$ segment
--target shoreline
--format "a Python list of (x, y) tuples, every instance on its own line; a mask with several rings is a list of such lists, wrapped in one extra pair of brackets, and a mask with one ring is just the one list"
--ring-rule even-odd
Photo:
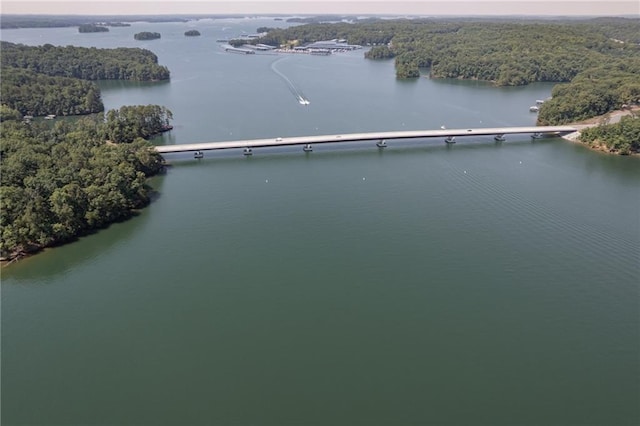
[[(631, 108), (611, 111), (605, 114), (576, 122), (570, 123), (570, 125), (574, 125), (582, 127), (583, 129), (602, 125), (619, 123), (621, 117), (627, 116), (633, 114), (633, 113), (640, 114), (640, 106), (635, 106)], [(603, 153), (615, 155), (621, 155), (618, 150), (612, 150), (604, 144), (600, 143), (589, 144), (580, 140), (580, 129), (578, 131), (561, 136), (564, 139), (573, 143), (579, 144), (588, 148), (591, 150)], [(632, 152), (627, 155), (630, 156), (640, 156), (640, 152)]]
[[(80, 238), (108, 227), (111, 223), (103, 228), (97, 228), (88, 230), (74, 237), (67, 241), (45, 246), (32, 246), (21, 250), (8, 256), (0, 258), (0, 269), (3, 269), (26, 258), (29, 258), (50, 248), (71, 243)], [(582, 129), (592, 127), (603, 124), (607, 124), (613, 119), (615, 124), (621, 117), (629, 115), (633, 113), (640, 113), (640, 106), (635, 106), (632, 108), (612, 111), (603, 115), (572, 123), (571, 125), (579, 126)], [(561, 136), (564, 139), (570, 142), (584, 146), (593, 151), (609, 154), (620, 155), (618, 151), (611, 151), (605, 144), (595, 144), (591, 145), (580, 140), (580, 129), (578, 131)], [(133, 209), (130, 214), (115, 222), (125, 221), (136, 215), (143, 208), (149, 207), (148, 205), (137, 209)], [(149, 137), (156, 136), (174, 129), (172, 124), (164, 127), (158, 132)], [(631, 152), (628, 156), (640, 156), (640, 152)], [(107, 140), (106, 143), (114, 143)]]

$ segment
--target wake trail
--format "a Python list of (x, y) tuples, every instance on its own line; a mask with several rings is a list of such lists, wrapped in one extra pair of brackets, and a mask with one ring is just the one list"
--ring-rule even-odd
[(277, 69), (276, 64), (281, 61), (289, 58), (284, 57), (276, 60), (271, 63), (271, 68), (285, 83), (291, 92), (298, 102), (302, 105), (308, 105), (310, 102), (305, 96), (303, 92), (283, 73)]

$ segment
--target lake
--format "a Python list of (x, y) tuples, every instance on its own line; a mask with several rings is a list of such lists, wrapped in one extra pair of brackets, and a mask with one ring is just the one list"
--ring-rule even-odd
[[(497, 144), (491, 137), (459, 138), (454, 146), (440, 140), (390, 141), (383, 151), (370, 142), (315, 146), (311, 154), (297, 147), (255, 149), (250, 158), (238, 150), (207, 152), (201, 161), (188, 154), (168, 155), (168, 172), (151, 180), (158, 193), (152, 204), (133, 219), (24, 260), (2, 270), (2, 424), (88, 424), (380, 425), (421, 424), (470, 425), (630, 425), (640, 423), (639, 400), (640, 159), (602, 154), (559, 138), (532, 139), (525, 134)], [(142, 47), (152, 50), (173, 73), (170, 83), (99, 82), (106, 109), (148, 103), (164, 105), (174, 112), (174, 129), (153, 141), (159, 144), (377, 131), (534, 125), (536, 118), (528, 106), (551, 95), (552, 83), (500, 89), (481, 82), (421, 79), (396, 81), (392, 61), (365, 61), (362, 50), (328, 56), (272, 54), (241, 55), (224, 52), (215, 40), (287, 23), (261, 18), (192, 21), (185, 23), (137, 23), (105, 33), (79, 34), (76, 28), (2, 30), (1, 40), (23, 43), (109, 47)], [(160, 31), (162, 39), (142, 42), (132, 38), (137, 31)], [(202, 37), (184, 37), (188, 29), (200, 30)], [(311, 103), (300, 105), (299, 93)]]

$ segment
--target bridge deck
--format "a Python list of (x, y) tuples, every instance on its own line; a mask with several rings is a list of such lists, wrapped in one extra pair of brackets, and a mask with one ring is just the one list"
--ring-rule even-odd
[(481, 128), (471, 129), (451, 129), (381, 132), (358, 133), (275, 138), (227, 141), (157, 146), (156, 150), (161, 153), (170, 153), (241, 148), (250, 148), (329, 143), (336, 143), (375, 140), (385, 140), (440, 137), (445, 138), (449, 136), (477, 136), (537, 133), (547, 134), (568, 133), (580, 130), (575, 126), (533, 126), (528, 127)]

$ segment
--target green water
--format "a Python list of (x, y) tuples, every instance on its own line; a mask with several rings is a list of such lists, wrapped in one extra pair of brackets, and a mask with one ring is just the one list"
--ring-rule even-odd
[[(381, 152), (371, 143), (317, 147), (307, 155), (299, 147), (257, 150), (247, 159), (238, 151), (209, 153), (199, 162), (185, 154), (168, 157), (173, 167), (152, 182), (159, 197), (137, 217), (2, 270), (2, 424), (398, 425), (403, 424), (494, 425), (632, 425), (640, 423), (639, 400), (640, 163), (638, 159), (604, 155), (556, 138), (533, 141), (524, 135), (497, 144), (490, 138), (461, 138), (451, 147), (438, 140), (395, 142)], [(324, 57), (223, 54), (214, 39), (278, 23), (259, 19), (176, 24), (136, 24), (130, 28), (112, 28), (107, 36), (78, 34), (76, 29), (2, 31), (3, 41), (106, 46), (145, 46), (173, 71), (170, 84), (101, 83), (107, 109), (126, 104), (160, 103), (174, 111), (174, 130), (155, 141), (160, 144), (363, 131), (534, 124), (528, 105), (550, 95), (551, 85), (499, 89), (478, 83), (428, 80), (401, 83), (393, 78), (393, 63), (364, 61), (361, 52)], [(131, 34), (147, 30), (162, 32), (162, 40), (138, 43)], [(300, 106), (282, 75), (311, 102)], [(194, 39), (181, 35), (192, 26), (204, 35)]]

